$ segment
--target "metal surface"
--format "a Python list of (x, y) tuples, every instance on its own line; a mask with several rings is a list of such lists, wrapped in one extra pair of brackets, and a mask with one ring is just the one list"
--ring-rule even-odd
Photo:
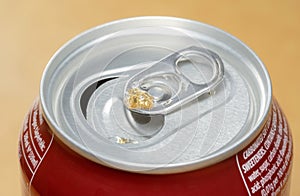
[[(206, 93), (212, 92), (223, 79), (224, 69), (222, 61), (218, 55), (208, 49), (196, 47), (189, 47), (174, 53), (163, 59), (129, 79), (125, 87), (124, 104), (131, 110), (138, 113), (150, 115), (166, 114), (177, 109), (177, 110), (185, 104)], [(211, 79), (202, 71), (205, 66), (212, 69)], [(183, 65), (187, 66), (190, 63), (189, 72), (192, 70), (196, 72), (192, 74), (185, 74)], [(191, 80), (194, 78), (200, 78), (203, 77), (207, 80), (203, 83), (199, 83)], [(140, 101), (140, 97), (144, 100), (146, 100), (145, 104), (135, 104)], [(145, 92), (146, 97), (138, 92)], [(140, 94), (139, 97), (134, 94)]]
[[(84, 156), (98, 163), (128, 171), (147, 173), (177, 173), (204, 167), (225, 159), (242, 149), (256, 136), (264, 123), (269, 112), (272, 92), (269, 76), (262, 63), (252, 51), (237, 39), (218, 29), (201, 23), (183, 19), (163, 17), (143, 17), (122, 20), (97, 27), (80, 35), (69, 42), (55, 54), (49, 63), (43, 75), (41, 86), (41, 103), (45, 117), (57, 136), (72, 149)], [(123, 95), (126, 82), (134, 75), (156, 63), (161, 59), (188, 46), (204, 47), (219, 55), (223, 61), (226, 72), (224, 79), (211, 95), (205, 95), (198, 98), (167, 115), (158, 115), (154, 117), (138, 115), (127, 110), (123, 103)], [(208, 81), (213, 71), (204, 69), (197, 72), (190, 65), (182, 66), (185, 73), (197, 80)]]

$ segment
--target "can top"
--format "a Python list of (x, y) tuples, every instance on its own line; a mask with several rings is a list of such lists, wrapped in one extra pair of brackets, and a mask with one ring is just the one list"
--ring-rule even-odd
[(226, 159), (241, 150), (256, 137), (267, 118), (270, 108), (272, 93), (270, 78), (262, 62), (246, 45), (234, 37), (214, 27), (194, 21), (169, 17), (138, 17), (116, 21), (96, 27), (77, 36), (62, 47), (50, 60), (43, 74), (40, 90), (40, 99), (44, 115), (54, 133), (68, 146), (88, 159), (110, 167), (133, 172), (159, 174), (183, 172), (205, 167)]

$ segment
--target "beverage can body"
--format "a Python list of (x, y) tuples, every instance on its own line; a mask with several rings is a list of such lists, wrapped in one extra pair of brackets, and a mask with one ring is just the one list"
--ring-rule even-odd
[(66, 147), (63, 143), (54, 138), (54, 134), (45, 121), (40, 118), (41, 111), (38, 107), (38, 102), (35, 103), (33, 108), (29, 112), (24, 123), (24, 128), (21, 132), (19, 145), (20, 153), (20, 160), (24, 184), (23, 195), (114, 195), (118, 194), (127, 195), (151, 195), (155, 194), (160, 195), (196, 195), (200, 194), (207, 195), (269, 195), (273, 193), (280, 195), (288, 195), (291, 176), (290, 174), (292, 166), (292, 140), (290, 131), (284, 115), (274, 100), (272, 112), (266, 124), (258, 137), (254, 139), (252, 143), (235, 155), (221, 162), (206, 168), (185, 173), (162, 175), (147, 175), (131, 173), (112, 169), (95, 163), (82, 157)]
[[(26, 116), (20, 133), (19, 144), (19, 157), (22, 175), (23, 195), (199, 195), (289, 195), (293, 152), (292, 136), (285, 116), (272, 94), (270, 81), (263, 65), (252, 51), (235, 38), (215, 28), (196, 22), (183, 19), (163, 17), (142, 17), (123, 20), (101, 26), (86, 32), (72, 40), (56, 53), (47, 66), (42, 79), (40, 97), (36, 100)], [(188, 72), (194, 68), (179, 64), (187, 59), (194, 64), (211, 64), (217, 68), (212, 71), (212, 75), (217, 72), (219, 63), (223, 66), (219, 70), (225, 75), (207, 94), (194, 96), (206, 86), (196, 80), (199, 74), (205, 75), (210, 71)], [(144, 99), (138, 100), (126, 89), (132, 86), (138, 89), (141, 83), (141, 92), (150, 94), (137, 94)], [(140, 104), (136, 110), (123, 103), (128, 100), (134, 100), (134, 106)], [(173, 73), (171, 63), (174, 56), (180, 56)], [(152, 103), (141, 106), (150, 95)], [(193, 47), (181, 50), (191, 43)], [(213, 81), (203, 77), (207, 84)], [(177, 100), (181, 109), (175, 109)], [(177, 46), (173, 40), (181, 40)], [(241, 61), (246, 65), (240, 66)], [(201, 44), (194, 44), (195, 40)], [(150, 111), (154, 113), (143, 114)]]

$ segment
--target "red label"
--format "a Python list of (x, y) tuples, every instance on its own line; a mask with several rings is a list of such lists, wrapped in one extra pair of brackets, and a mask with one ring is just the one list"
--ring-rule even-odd
[(21, 131), (19, 146), (19, 158), (23, 169), (27, 176), (30, 183), (31, 184), (33, 178), (36, 172), (47, 152), (53, 140), (53, 134), (49, 135), (49, 133), (45, 133), (46, 128), (45, 130), (44, 126), (47, 126), (43, 119), (41, 111), (39, 107), (38, 101), (36, 100), (30, 112), (26, 116), (24, 121), (23, 128)]
[[(54, 136), (42, 116), (37, 100), (25, 119), (23, 129), (21, 130), (19, 152), (20, 161), (26, 184), (26, 191), (25, 195), (33, 195), (37, 194), (46, 195), (118, 195), (122, 189), (122, 195), (193, 195), (248, 195), (273, 195), (277, 194), (288, 195), (284, 192), (288, 190), (289, 174), (291, 169), (292, 151), (292, 141), (286, 120), (276, 103), (273, 104), (272, 113), (259, 135), (253, 142), (235, 156), (216, 164), (206, 168), (184, 173), (168, 175), (143, 175), (116, 170), (98, 164), (88, 160), (78, 155), (56, 140), (53, 140)], [(228, 176), (232, 177), (228, 182)]]
[(286, 182), (289, 175), (292, 152), (292, 138), (288, 131), (288, 127), (287, 122), (276, 103), (273, 104), (272, 117), (266, 123), (262, 131), (255, 141), (242, 151), (237, 154), (236, 159), (240, 172), (249, 195), (276, 195), (282, 192), (285, 187)]

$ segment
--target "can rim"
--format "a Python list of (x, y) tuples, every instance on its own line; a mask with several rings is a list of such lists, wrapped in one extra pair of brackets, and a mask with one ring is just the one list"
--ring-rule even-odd
[[(264, 125), (271, 111), (272, 95), (272, 86), (269, 74), (264, 64), (259, 57), (255, 54), (253, 50), (236, 37), (216, 27), (197, 21), (188, 19), (165, 16), (141, 16), (139, 17), (135, 17), (122, 19), (110, 22), (94, 27), (83, 32), (71, 39), (58, 49), (48, 62), (44, 71), (43, 72), (40, 85), (40, 102), (44, 118), (45, 118), (49, 126), (57, 137), (65, 144), (80, 155), (93, 161), (105, 165), (105, 163), (100, 161), (93, 156), (76, 141), (67, 135), (55, 122), (46, 106), (45, 93), (43, 88), (46, 84), (45, 79), (53, 63), (60, 53), (81, 37), (94, 31), (119, 23), (141, 20), (158, 20), (160, 19), (178, 21), (190, 23), (197, 25), (201, 24), (201, 25), (222, 33), (241, 44), (255, 59), (260, 65), (266, 80), (268, 88), (267, 87), (266, 101), (266, 105), (261, 118), (259, 118), (252, 130), (239, 139), (235, 144), (217, 151), (212, 155), (207, 156), (200, 161), (206, 162), (200, 166), (198, 160), (191, 161), (183, 163), (173, 163), (168, 165), (169, 171), (167, 172), (160, 172), (159, 170), (154, 172), (146, 172), (146, 173), (157, 174), (178, 173), (195, 170), (215, 164), (228, 158), (233, 156), (248, 145), (257, 136)], [(180, 171), (176, 168), (185, 166), (185, 169)], [(130, 165), (132, 162), (120, 163)], [(105, 160), (103, 161), (114, 162), (113, 160)], [(141, 167), (145, 167), (143, 164)], [(141, 173), (138, 170), (137, 173)], [(145, 173), (145, 171), (141, 172)]]

